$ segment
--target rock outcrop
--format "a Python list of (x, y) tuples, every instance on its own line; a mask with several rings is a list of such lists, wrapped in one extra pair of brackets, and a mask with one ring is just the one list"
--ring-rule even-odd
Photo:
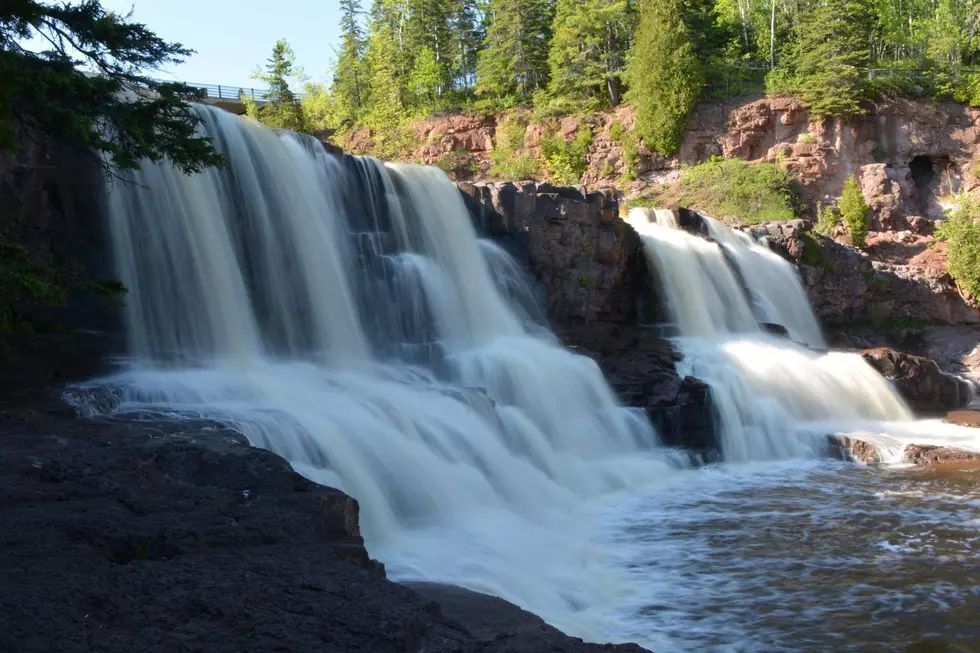
[[(938, 272), (934, 263), (926, 265), (897, 265), (884, 261), (875, 261), (866, 253), (814, 232), (804, 219), (765, 224), (751, 229), (756, 235), (765, 236), (771, 248), (798, 266), (811, 303), (822, 322), (828, 326), (864, 324), (883, 326), (895, 321), (920, 321), (925, 323), (980, 324), (980, 313), (960, 296), (952, 280), (945, 271)], [(922, 244), (921, 251), (932, 251)]]
[(934, 361), (922, 357), (902, 353), (886, 348), (878, 348), (861, 352), (862, 357), (884, 377), (889, 380), (913, 410), (919, 413), (937, 415), (964, 407), (972, 400), (972, 389), (969, 382), (958, 377), (942, 372)]
[(897, 99), (876, 104), (867, 115), (846, 120), (811, 122), (808, 110), (800, 101), (787, 97), (775, 97), (744, 103), (713, 103), (700, 106), (691, 118), (678, 159), (683, 163), (692, 164), (714, 155), (752, 160), (778, 161), (797, 176), (804, 190), (805, 200), (826, 202), (840, 196), (845, 178), (855, 174), (874, 213), (873, 228), (879, 230), (927, 232), (932, 222), (943, 217), (938, 198), (962, 188), (972, 189), (979, 183), (971, 162), (980, 154), (980, 111), (961, 104)]
[(616, 196), (609, 191), (588, 193), (577, 187), (556, 187), (550, 184), (529, 182), (504, 183), (459, 183), (476, 222), (485, 234), (517, 243), (517, 253), (546, 291), (546, 306), (549, 317), (558, 322), (606, 322), (626, 324), (636, 323), (636, 298), (641, 295), (646, 268), (636, 233), (618, 217), (619, 210)]
[[(249, 446), (243, 437), (215, 423), (200, 421), (81, 419), (59, 399), (58, 387), (73, 376), (96, 374), (98, 359), (86, 353), (76, 361), (39, 357), (34, 368), (8, 378), (28, 359), (0, 358), (0, 379), (9, 380), (13, 392), (0, 394), (0, 570), (0, 650), (10, 653), (172, 651), (244, 652), (299, 651), (402, 653), (530, 653), (542, 651), (642, 653), (639, 647), (588, 644), (565, 635), (502, 600), (463, 592), (468, 601), (452, 593), (435, 598), (448, 604), (445, 612), (432, 597), (386, 579), (383, 567), (369, 558), (359, 531), (357, 502), (343, 493), (308, 481), (276, 454)], [(75, 348), (48, 342), (48, 349), (85, 351), (87, 336), (62, 335), (79, 343)], [(475, 605), (483, 621), (465, 610)]]

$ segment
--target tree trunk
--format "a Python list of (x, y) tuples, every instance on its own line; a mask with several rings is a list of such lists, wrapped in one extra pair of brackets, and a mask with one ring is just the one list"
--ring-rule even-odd
[(770, 69), (775, 69), (775, 31), (776, 9), (776, 0), (771, 0), (771, 12), (770, 35)]
[(611, 23), (607, 23), (606, 27), (607, 31), (607, 86), (610, 98), (611, 107), (616, 108), (620, 102), (620, 96), (618, 82), (616, 75), (616, 42), (613, 28)]

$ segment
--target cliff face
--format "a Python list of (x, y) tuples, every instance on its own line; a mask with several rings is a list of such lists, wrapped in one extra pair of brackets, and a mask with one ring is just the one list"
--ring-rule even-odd
[[(858, 178), (874, 214), (874, 230), (929, 233), (934, 220), (942, 219), (942, 198), (962, 188), (969, 190), (979, 185), (980, 167), (971, 163), (980, 156), (980, 111), (960, 104), (909, 100), (890, 100), (873, 106), (868, 115), (852, 119), (811, 122), (808, 109), (794, 98), (778, 97), (739, 103), (709, 103), (701, 105), (691, 117), (679, 154), (672, 158), (661, 157), (638, 144), (633, 170), (639, 179), (629, 182), (623, 179), (629, 165), (623, 144), (612, 137), (610, 128), (615, 122), (631, 132), (635, 118), (632, 108), (623, 106), (614, 112), (586, 117), (569, 117), (536, 123), (527, 113), (521, 119), (528, 122), (524, 136), (526, 152), (539, 158), (541, 137), (548, 132), (560, 132), (569, 142), (580, 129), (590, 128), (594, 139), (586, 156), (588, 167), (580, 182), (591, 189), (621, 186), (628, 192), (676, 178), (679, 165), (694, 164), (716, 155), (754, 161), (778, 161), (800, 179), (805, 201), (827, 203), (840, 196), (844, 181), (852, 174)], [(457, 180), (487, 180), (499, 117), (473, 114), (458, 114), (422, 119), (412, 129), (417, 146), (404, 153), (407, 159), (445, 167)], [(353, 151), (370, 152), (373, 145), (369, 131), (355, 133), (347, 144)]]

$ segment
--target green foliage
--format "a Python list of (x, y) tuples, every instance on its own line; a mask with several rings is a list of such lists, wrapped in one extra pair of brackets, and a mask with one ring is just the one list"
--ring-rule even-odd
[(0, 235), (0, 335), (34, 330), (28, 315), (31, 310), (40, 307), (56, 307), (65, 306), (70, 292), (82, 292), (101, 296), (115, 300), (127, 290), (119, 281), (83, 278), (80, 270), (62, 270), (38, 263), (22, 245), (12, 243)]
[(537, 158), (525, 151), (525, 140), (526, 124), (518, 115), (510, 115), (502, 118), (497, 127), (494, 139), (494, 147), (491, 153), (491, 165), (490, 174), (498, 179), (517, 180), (531, 179), (537, 176), (540, 170), (540, 163)]
[(847, 117), (865, 113), (861, 103), (870, 97), (867, 69), (871, 59), (870, 40), (873, 22), (866, 0), (825, 0), (816, 4), (804, 14), (798, 30), (796, 70), (796, 87), (801, 99), (809, 105), (814, 119), (826, 116)]
[(593, 133), (587, 124), (583, 124), (579, 129), (571, 142), (567, 142), (560, 133), (548, 133), (542, 138), (541, 149), (550, 177), (557, 182), (563, 184), (577, 184), (588, 168), (587, 152), (593, 141)]
[(304, 107), (304, 118), (309, 117), (321, 124), (329, 124), (337, 126), (356, 124), (368, 95), (365, 63), (366, 38), (360, 23), (361, 8), (358, 0), (340, 0), (342, 41), (329, 94), (332, 106), (328, 112), (322, 109), (316, 110), (314, 116), (309, 116), (310, 110)]
[(976, 299), (980, 299), (980, 201), (976, 196), (965, 193), (958, 195), (955, 207), (947, 213), (945, 222), (937, 232), (936, 237), (948, 243), (948, 256), (947, 263), (948, 271), (961, 289)]
[(553, 25), (553, 33), (548, 59), (550, 71), (549, 97), (596, 108), (619, 105), (621, 97), (621, 77), (631, 36), (632, 10), (627, 0), (558, 0)]
[(837, 271), (834, 263), (825, 253), (822, 248), (820, 241), (810, 232), (804, 231), (802, 235), (804, 246), (802, 258), (804, 262), (811, 265), (815, 265), (829, 272)]
[(703, 77), (693, 42), (688, 37), (681, 11), (681, 0), (648, 0), (640, 5), (639, 21), (625, 76), (630, 88), (630, 99), (636, 105), (637, 117), (636, 130), (649, 148), (670, 156), (678, 151), (688, 118), (698, 98)]
[(455, 150), (446, 154), (437, 161), (436, 166), (456, 178), (465, 176), (474, 175), (479, 172), (479, 167), (471, 152), (460, 150)]
[(808, 132), (804, 132), (799, 135), (796, 141), (801, 144), (813, 144), (817, 142), (816, 137), (812, 134)]
[[(300, 102), (305, 129), (310, 133), (324, 132), (333, 133), (348, 125), (349, 115), (346, 108), (338, 97), (327, 89), (325, 85), (318, 83), (307, 83), (304, 88), (304, 96)], [(246, 102), (247, 115), (252, 115), (252, 109)]]
[(841, 221), (840, 216), (833, 207), (828, 207), (818, 202), (816, 206), (816, 211), (817, 219), (815, 227), (815, 231), (821, 234), (832, 238)]
[(623, 151), (624, 159), (624, 169), (622, 175), (621, 182), (626, 183), (636, 181), (640, 162), (639, 145), (635, 133), (626, 129), (619, 121), (615, 121), (610, 125), (609, 136), (612, 141), (619, 143)]
[[(13, 151), (21, 138), (50, 138), (93, 153), (98, 163), (110, 174), (138, 168), (142, 158), (155, 161), (168, 160), (188, 174), (223, 162), (208, 139), (196, 134), (197, 116), (184, 100), (201, 96), (202, 92), (182, 84), (157, 82), (143, 72), (179, 62), (193, 52), (180, 45), (162, 40), (143, 25), (129, 21), (127, 17), (105, 10), (98, 0), (85, 0), (71, 4), (49, 4), (31, 0), (14, 0), (0, 5), (0, 151)], [(24, 48), (23, 44), (32, 38), (48, 49), (38, 53)], [(83, 68), (98, 70), (99, 75), (84, 74)]]
[(851, 175), (845, 182), (842, 195), (838, 207), (844, 222), (847, 227), (850, 240), (852, 245), (859, 248), (865, 247), (867, 235), (870, 227), (868, 215), (869, 208), (864, 199), (863, 193), (855, 176)]
[(258, 108), (259, 119), (269, 127), (287, 129), (299, 132), (305, 131), (303, 111), (298, 99), (290, 88), (288, 79), (293, 76), (295, 59), (291, 48), (284, 39), (279, 39), (275, 45), (264, 70), (254, 72), (253, 77), (262, 81), (268, 85), (265, 104)]
[(580, 288), (587, 290), (591, 290), (595, 288), (595, 282), (592, 278), (585, 275), (580, 275), (577, 280)]
[(751, 224), (796, 218), (799, 203), (797, 187), (794, 177), (776, 164), (764, 163), (753, 164), (736, 159), (713, 157), (706, 162), (683, 169), (681, 179), (681, 197), (677, 198), (677, 203), (702, 209), (718, 217), (730, 217)]
[(548, 44), (551, 30), (552, 4), (546, 0), (489, 0), (489, 14), (491, 18), (482, 50), (478, 55), (476, 91), (478, 95), (491, 99), (503, 106), (527, 103), (537, 89), (544, 88), (547, 82), (548, 70)]

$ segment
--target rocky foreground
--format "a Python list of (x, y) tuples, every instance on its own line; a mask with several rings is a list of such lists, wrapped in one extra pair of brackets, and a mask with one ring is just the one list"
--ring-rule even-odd
[[(636, 645), (592, 645), (567, 636), (503, 600), (459, 589), (427, 585), (411, 588), (387, 580), (383, 566), (369, 558), (358, 529), (358, 504), (350, 496), (302, 478), (278, 455), (249, 446), (243, 437), (214, 423), (129, 422), (79, 419), (59, 398), (59, 384), (98, 363), (98, 338), (47, 338), (19, 356), (7, 351), (0, 368), (0, 534), (0, 651), (6, 653), (174, 651), (226, 652), (335, 651), (459, 653), (643, 651)], [(30, 368), (19, 365), (28, 358), (36, 362)]]

